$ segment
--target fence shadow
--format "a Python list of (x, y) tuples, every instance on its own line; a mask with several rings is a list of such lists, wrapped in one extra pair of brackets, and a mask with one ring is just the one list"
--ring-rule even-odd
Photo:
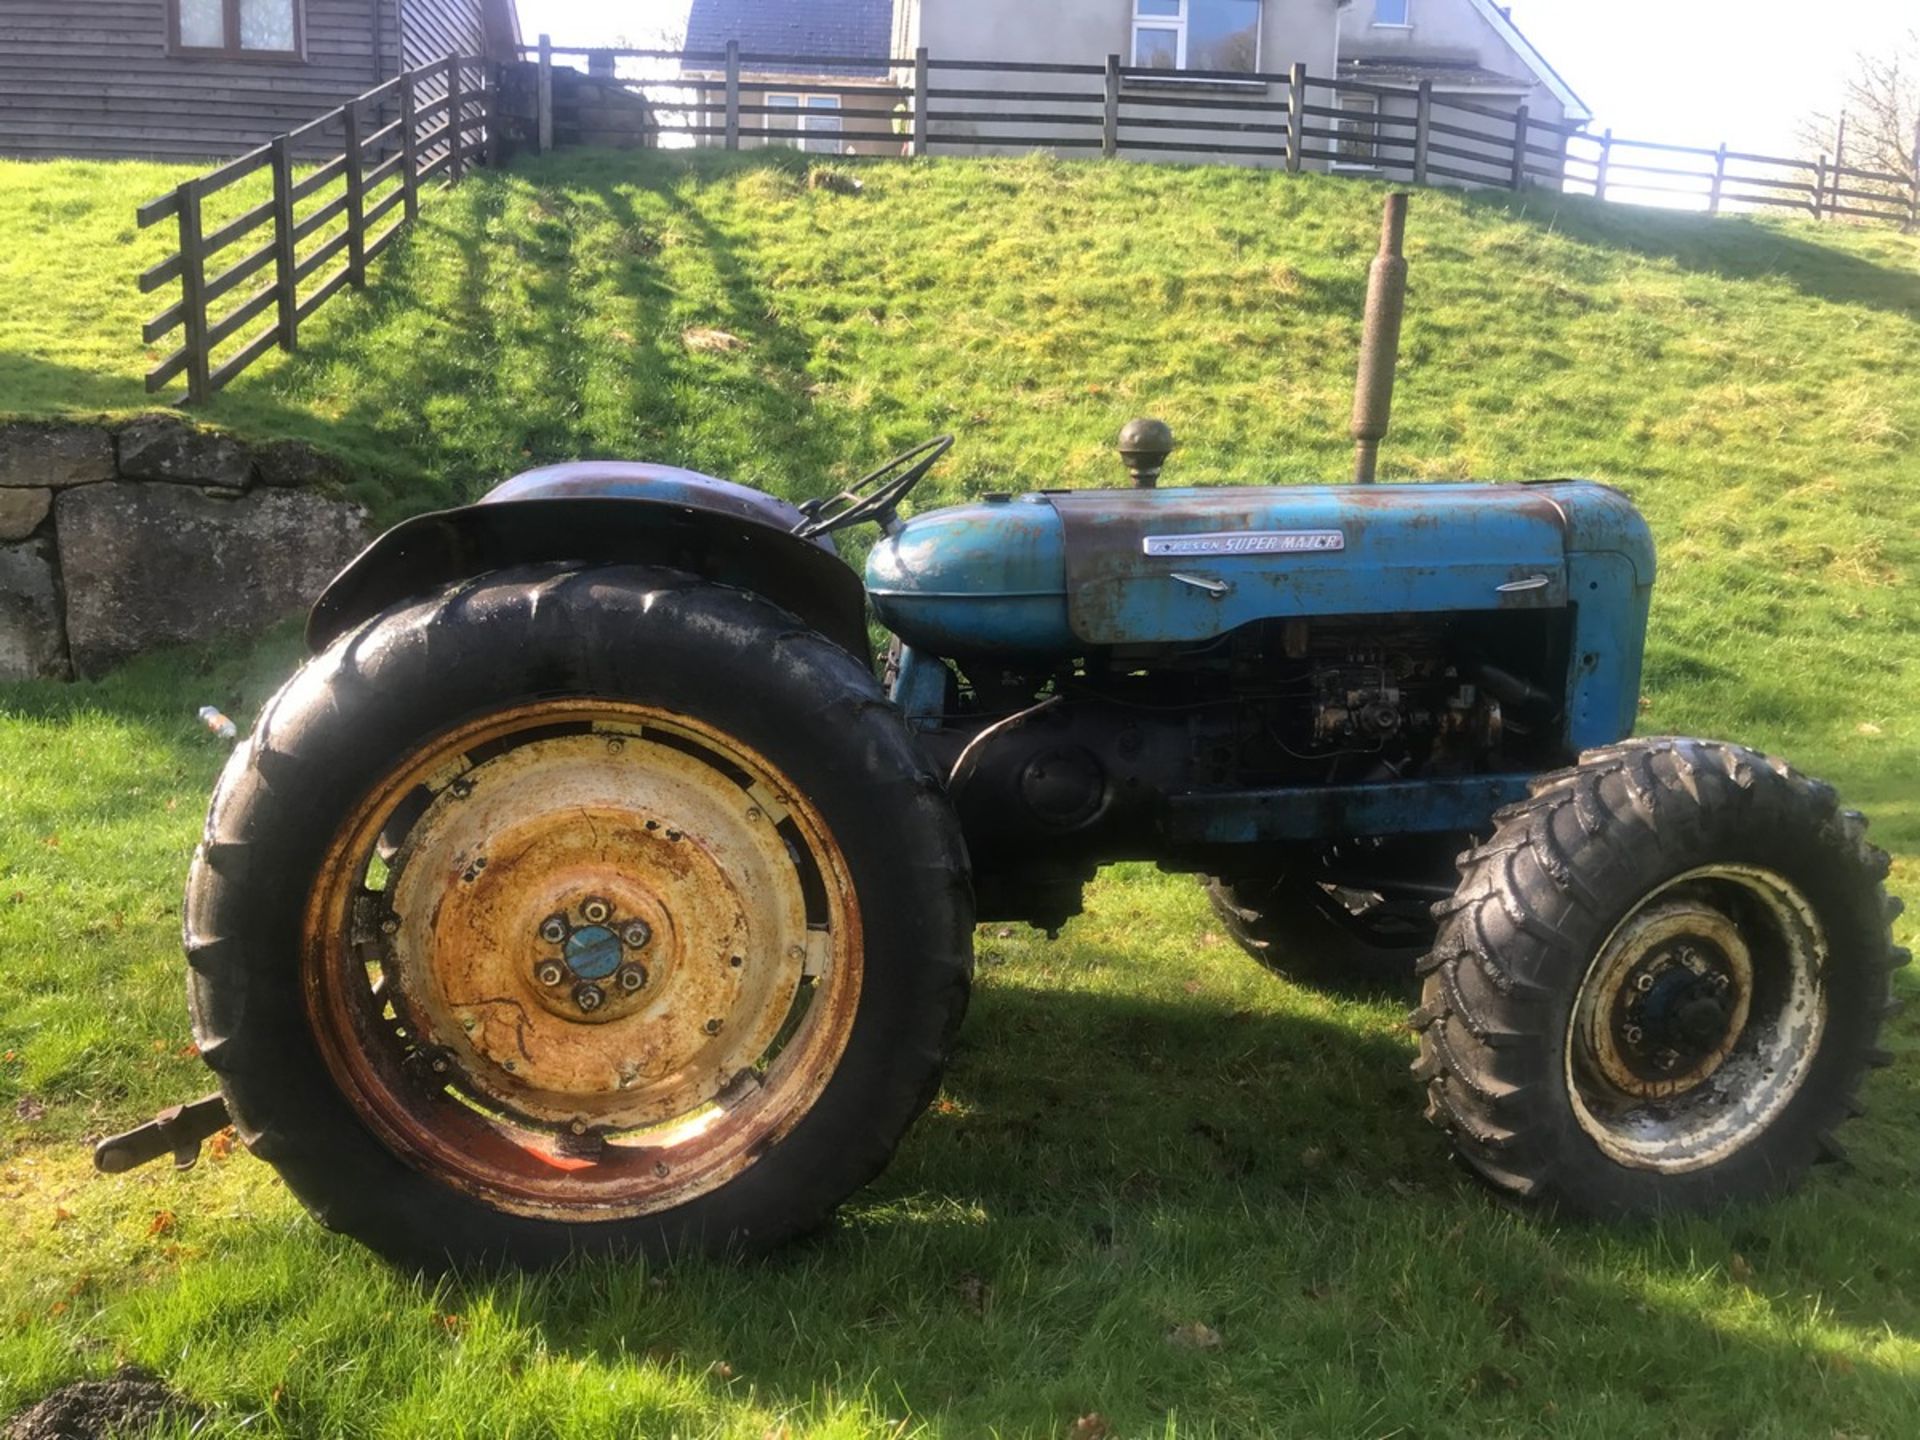
[(1883, 264), (1824, 242), (1808, 220), (1806, 231), (1741, 215), (1710, 216), (1541, 191), (1514, 193), (1485, 190), (1465, 192), (1463, 199), (1469, 211), (1497, 211), (1600, 248), (1631, 251), (1693, 271), (1733, 280), (1778, 279), (1812, 298), (1910, 316), (1920, 315), (1920, 271)]

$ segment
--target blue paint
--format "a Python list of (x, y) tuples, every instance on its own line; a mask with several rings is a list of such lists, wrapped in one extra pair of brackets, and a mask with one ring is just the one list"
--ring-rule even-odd
[(591, 925), (575, 930), (565, 942), (564, 957), (575, 975), (588, 980), (604, 979), (620, 967), (623, 956), (622, 942), (613, 931), (603, 926)]
[[(1264, 618), (1562, 607), (1571, 601), (1571, 552), (1618, 551), (1650, 585), (1653, 554), (1644, 523), (1617, 492), (1584, 481), (1537, 485), (1424, 485), (1231, 488), (1026, 495), (1008, 502), (968, 504), (918, 515), (873, 548), (867, 564), (867, 587), (879, 619), (909, 644), (944, 654), (1070, 655), (1086, 645), (1194, 643)], [(1143, 554), (1145, 536), (1247, 531), (1338, 531), (1345, 543), (1338, 551), (1174, 557)], [(1230, 587), (1221, 595), (1172, 578), (1177, 573)], [(1518, 581), (1538, 588), (1502, 592)]]
[(911, 646), (903, 646), (889, 696), (907, 718), (910, 728), (921, 732), (939, 729), (946, 709), (951, 672), (939, 657)]

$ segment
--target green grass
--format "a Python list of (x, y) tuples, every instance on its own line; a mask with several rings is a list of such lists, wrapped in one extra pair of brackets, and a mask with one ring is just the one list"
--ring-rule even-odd
[[(823, 1238), (756, 1265), (609, 1269), (435, 1286), (396, 1275), (308, 1224), (265, 1166), (236, 1155), (110, 1181), (89, 1176), (81, 1141), (205, 1088), (181, 1004), (177, 889), (223, 749), (193, 719), (204, 702), (247, 716), (298, 654), (284, 630), (255, 645), (148, 657), (96, 685), (0, 688), (0, 1215), (13, 1240), (0, 1275), (0, 1415), (62, 1381), (136, 1358), (215, 1408), (214, 1432), (307, 1435), (1053, 1435), (1096, 1410), (1122, 1434), (1904, 1436), (1920, 1411), (1920, 1092), (1910, 1014), (1847, 1137), (1855, 1158), (1780, 1205), (1655, 1226), (1591, 1230), (1504, 1209), (1457, 1176), (1418, 1114), (1397, 1007), (1336, 1001), (1268, 979), (1215, 934), (1192, 881), (1121, 866), (1055, 944), (1021, 928), (982, 930), (977, 998), (944, 1092), (884, 1178)], [(565, 155), (441, 196), (365, 292), (323, 310), (298, 358), (270, 360), (215, 401), (206, 418), (245, 433), (306, 435), (346, 457), (384, 518), (465, 497), (527, 464), (583, 454), (642, 455), (810, 495), (936, 428), (961, 434), (924, 503), (1010, 486), (1115, 484), (1112, 434), (1133, 414), (1163, 414), (1183, 437), (1169, 479), (1286, 481), (1337, 478), (1376, 189), (1241, 171), (1020, 161), (867, 166), (860, 197), (810, 190), (782, 162)], [(1668, 215), (1570, 200), (1418, 194), (1411, 231), (1412, 289), (1389, 475), (1588, 473), (1630, 490), (1663, 544), (1641, 728), (1732, 735), (1790, 755), (1871, 813), (1905, 892), (1920, 890), (1920, 386), (1920, 243), (1883, 231)], [(131, 205), (179, 176), (160, 167), (0, 164), (0, 409), (26, 414), (124, 412), (142, 405), (134, 272), (166, 247), (132, 227)], [(1218, 1349), (1177, 1348), (1167, 1334), (1196, 1320), (1219, 1333)], [(702, 327), (746, 342), (717, 352), (686, 343)]]

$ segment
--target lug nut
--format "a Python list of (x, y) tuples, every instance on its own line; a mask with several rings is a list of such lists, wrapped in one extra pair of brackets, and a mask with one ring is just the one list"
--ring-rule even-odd
[(559, 985), (565, 977), (565, 971), (557, 961), (549, 960), (540, 964), (536, 970), (536, 976), (540, 983), (550, 987)]
[(627, 966), (620, 970), (617, 977), (620, 988), (627, 993), (638, 992), (646, 983), (646, 976), (643, 970), (636, 966)]
[(1643, 993), (1650, 991), (1654, 983), (1654, 977), (1649, 973), (1643, 972), (1635, 978), (1634, 985), (1636, 990)]
[(430, 1069), (437, 1074), (446, 1074), (450, 1068), (447, 1059), (443, 1057), (435, 1057), (430, 1064)]
[(560, 944), (567, 938), (568, 926), (563, 916), (556, 914), (543, 921), (539, 930), (540, 938), (550, 944)]
[(589, 897), (582, 903), (581, 910), (582, 916), (591, 923), (602, 923), (608, 919), (611, 914), (611, 904), (604, 899), (597, 897)]
[(585, 1012), (590, 1012), (599, 1008), (604, 1000), (604, 996), (597, 986), (583, 982), (575, 987), (573, 997), (576, 1007)]
[(621, 928), (621, 938), (626, 947), (638, 949), (646, 946), (651, 938), (652, 932), (650, 927), (645, 921), (636, 919), (628, 922)]
[(1676, 1051), (1669, 1049), (1661, 1053), (1657, 1060), (1657, 1064), (1662, 1071), (1670, 1071), (1678, 1065), (1679, 1057)]
[(1638, 1045), (1644, 1036), (1640, 1026), (1628, 1025), (1623, 1032), (1623, 1036), (1629, 1045)]

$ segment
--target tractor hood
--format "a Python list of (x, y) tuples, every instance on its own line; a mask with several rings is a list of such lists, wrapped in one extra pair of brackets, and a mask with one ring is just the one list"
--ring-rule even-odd
[(1626, 496), (1590, 481), (1524, 484), (1409, 484), (1047, 492), (991, 499), (917, 516), (873, 549), (866, 568), (869, 594), (882, 621), (909, 643), (939, 653), (1071, 654), (1075, 648), (1196, 642), (1268, 618), (1566, 607), (1571, 556), (1605, 551), (1620, 556), (1638, 586), (1651, 586), (1654, 564), (1650, 533)]

